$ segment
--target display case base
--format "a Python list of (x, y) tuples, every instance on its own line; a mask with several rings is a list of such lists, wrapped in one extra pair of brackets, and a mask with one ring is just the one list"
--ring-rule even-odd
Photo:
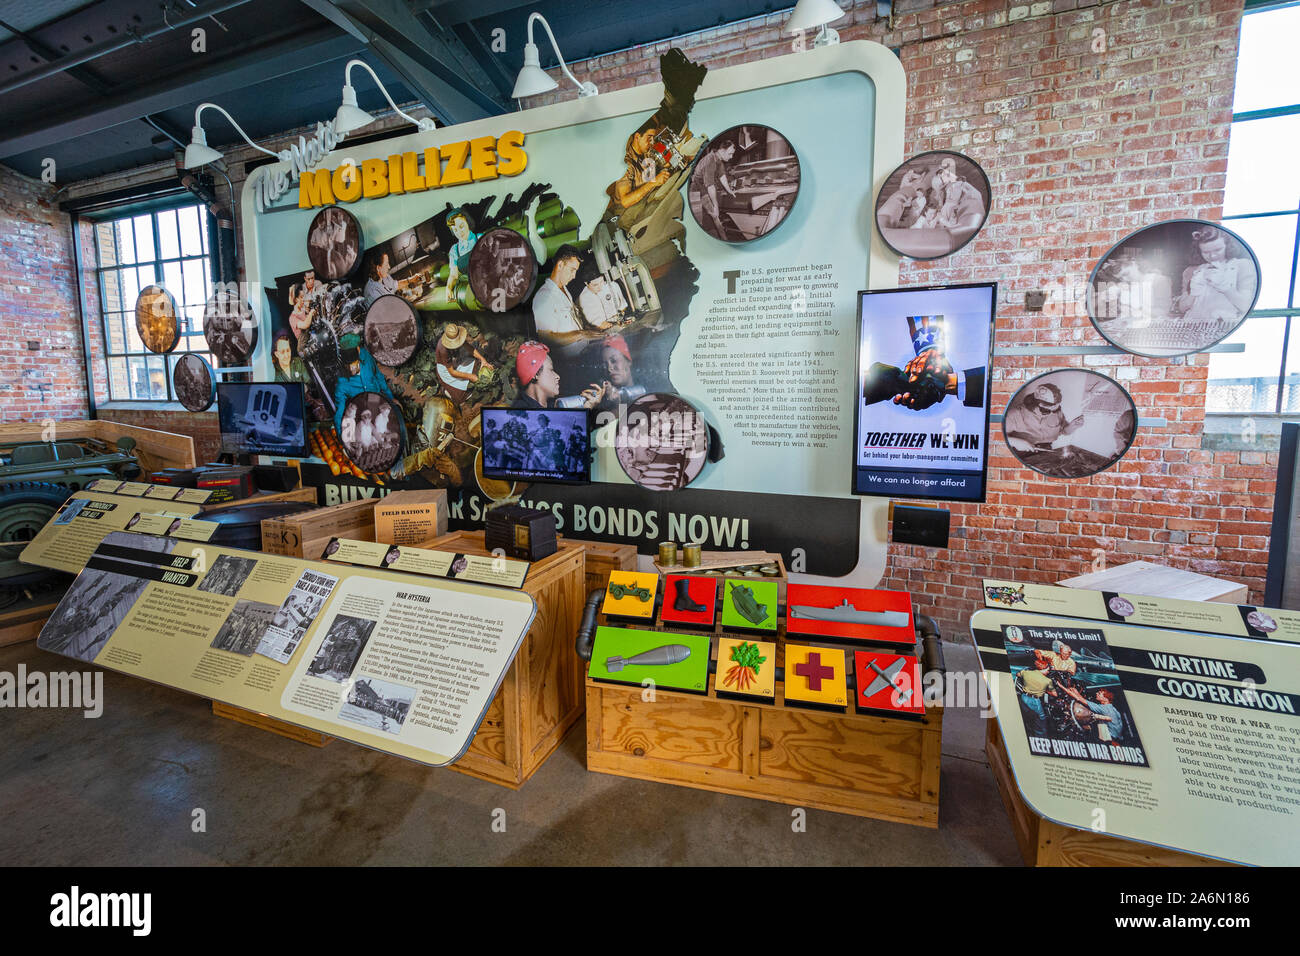
[(929, 708), (921, 721), (907, 721), (850, 713), (839, 714), (718, 698), (711, 689), (708, 696), (655, 690), (652, 700), (643, 699), (644, 690), (587, 681), (587, 766), (592, 771), (933, 828), (938, 826), (942, 708)]
[(1027, 866), (1154, 866), (1165, 867), (1232, 866), (1222, 861), (1058, 824), (1039, 816), (1024, 800), (1014, 780), (997, 720), (989, 717), (986, 721), (986, 754), (998, 790), (1009, 817), (1022, 856)]

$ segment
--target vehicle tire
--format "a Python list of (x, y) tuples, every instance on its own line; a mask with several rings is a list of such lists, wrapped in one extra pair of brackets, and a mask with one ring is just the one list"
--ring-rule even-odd
[(31, 541), (73, 492), (69, 488), (56, 484), (41, 482), (15, 482), (0, 485), (0, 541), (7, 542)]

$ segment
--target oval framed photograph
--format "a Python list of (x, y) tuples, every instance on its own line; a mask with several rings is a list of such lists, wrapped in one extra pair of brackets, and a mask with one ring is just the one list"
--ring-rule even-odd
[(224, 289), (219, 289), (209, 299), (205, 306), (202, 320), (204, 337), (210, 351), (222, 368), (242, 367), (250, 365), (258, 340), (258, 329), (256, 317), (251, 306), (235, 293)]
[[(729, 243), (748, 242), (769, 234), (788, 218), (800, 191), (801, 171), (798, 156), (787, 138), (775, 129), (758, 123), (730, 127), (711, 140), (695, 160), (688, 187), (688, 202), (696, 222), (710, 236)], [(659, 147), (657, 139), (652, 145), (652, 151)]]
[(216, 399), (215, 376), (209, 363), (202, 356), (192, 352), (181, 354), (173, 365), (172, 374), (173, 390), (179, 403), (190, 412), (202, 412), (208, 409)]
[(374, 300), (367, 311), (364, 326), (364, 340), (367, 348), (379, 364), (393, 368), (400, 366), (409, 360), (422, 345), (422, 329), (418, 314), (410, 303), (399, 295), (385, 294)]
[(385, 395), (375, 392), (361, 392), (349, 398), (344, 407), (339, 439), (350, 460), (366, 473), (386, 472), (392, 468), (402, 453), (404, 422), (401, 411), (395, 403)]
[(955, 253), (971, 241), (985, 225), (991, 205), (991, 187), (988, 177), (980, 165), (963, 154), (946, 150), (921, 153), (907, 160), (887, 177), (877, 196), (875, 214), (877, 228), (883, 242), (899, 256), (919, 260), (933, 260)]
[(536, 282), (538, 271), (536, 258), (526, 238), (514, 230), (498, 227), (490, 230), (479, 237), (469, 256), (468, 270), (470, 287), (479, 303), (491, 312), (505, 312), (515, 308), (529, 297)]
[(625, 420), (620, 424), (615, 439), (616, 456), (622, 470), (637, 485), (653, 491), (673, 491), (686, 487), (700, 474), (709, 458), (710, 438), (707, 422), (694, 406), (677, 395), (665, 393), (650, 393), (634, 400), (628, 407)]
[(134, 306), (136, 330), (146, 349), (157, 354), (168, 354), (175, 350), (180, 341), (181, 335), (175, 298), (161, 285), (151, 284), (140, 291)]
[(1088, 477), (1109, 469), (1125, 455), (1136, 437), (1138, 414), (1132, 398), (1118, 382), (1095, 371), (1074, 368), (1050, 371), (1027, 381), (1009, 400), (1002, 419), (1003, 437), (1014, 456), (1025, 466), (1050, 477), (1072, 479)]
[(337, 206), (328, 206), (320, 211), (312, 220), (308, 230), (307, 245), (308, 258), (317, 276), (327, 281), (336, 281), (344, 279), (356, 271), (362, 256), (362, 235), (359, 221), (353, 214)]
[(1154, 224), (1129, 234), (1104, 254), (1090, 274), (1086, 296), (1087, 311), (1095, 328), (1110, 343), (1127, 352), (1146, 357), (1171, 357), (1197, 353), (1220, 343), (1239, 327), (1257, 301), (1261, 287), (1260, 263), (1248, 244), (1231, 230), (1205, 220), (1181, 219)]

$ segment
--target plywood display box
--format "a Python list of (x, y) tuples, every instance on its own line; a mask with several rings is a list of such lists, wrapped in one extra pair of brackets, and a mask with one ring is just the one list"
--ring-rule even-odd
[[(777, 681), (775, 703), (718, 698), (714, 685), (717, 674), (710, 674), (707, 695), (655, 689), (653, 700), (644, 700), (642, 687), (586, 680), (588, 770), (934, 828), (938, 826), (942, 707), (927, 704), (924, 718), (910, 720), (857, 713), (851, 703), (844, 714), (783, 705), (784, 685)], [(757, 638), (778, 643), (777, 666), (784, 666), (785, 632), (783, 615), (776, 635)], [(796, 643), (850, 648), (847, 644), (800, 638)], [(723, 632), (720, 623), (712, 630), (690, 631), (713, 634), (713, 656)], [(656, 625), (653, 629), (673, 634), (687, 631)]]

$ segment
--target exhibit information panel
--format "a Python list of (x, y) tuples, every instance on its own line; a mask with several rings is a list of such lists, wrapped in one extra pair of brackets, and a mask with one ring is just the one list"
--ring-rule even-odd
[[(1170, 627), (998, 607), (977, 611), (970, 623), (1017, 787), (1036, 814), (1060, 824), (1222, 860), (1259, 865), (1300, 864), (1300, 742), (1300, 646), (1287, 640), (1174, 629)], [(1219, 605), (1136, 597), (1148, 605), (1146, 614), (1185, 625), (1194, 617), (1192, 605), (1213, 614)], [(1043, 586), (1037, 600), (1069, 602), (1072, 594), (1086, 612), (1089, 593)], [(1000, 595), (1017, 584), (985, 582)]]
[(158, 531), (163, 521), (166, 529), (201, 512), (200, 504), (86, 489), (73, 493), (22, 552), (19, 559), (25, 563), (73, 574), (80, 573), (107, 533), (117, 531)]
[(435, 767), (452, 763), (465, 752), (535, 615), (535, 603), (527, 593), (511, 589), (242, 551), (168, 537), (116, 532), (104, 538), (45, 625), (37, 642), (40, 648), (193, 693)]
[[(853, 498), (848, 474), (854, 437), (842, 413), (861, 391), (854, 354), (858, 291), (897, 284), (897, 260), (876, 238), (870, 215), (877, 184), (901, 161), (905, 80), (897, 57), (878, 43), (854, 42), (711, 71), (671, 50), (660, 61), (660, 82), (372, 143), (343, 143), (278, 196), (268, 198), (263, 184), (291, 167), (274, 163), (249, 176), (243, 194), (247, 271), (262, 343), (252, 361), (262, 379), (305, 384), (313, 460), (303, 464), (304, 481), (320, 487), (327, 506), (388, 489), (446, 487), (453, 530), (481, 526), (487, 504), (512, 493), (554, 514), (560, 534), (634, 545), (648, 555), (664, 540), (699, 543), (707, 550), (779, 551), (798, 571), (873, 586), (884, 568), (884, 504)], [(582, 471), (584, 452), (557, 414), (585, 408), (593, 412), (591, 484), (518, 484), (500, 475), (569, 475)], [(480, 425), (480, 411), (497, 406), (520, 415), (503, 414)]]

